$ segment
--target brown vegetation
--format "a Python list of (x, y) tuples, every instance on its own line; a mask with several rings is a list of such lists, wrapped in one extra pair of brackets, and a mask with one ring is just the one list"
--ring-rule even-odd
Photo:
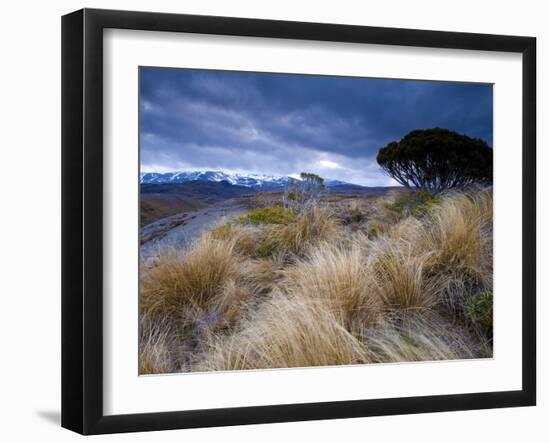
[(492, 353), (492, 195), (490, 190), (446, 194), (435, 200), (423, 199), (411, 192), (373, 198), (351, 199), (342, 202), (322, 203), (301, 213), (289, 214), (278, 209), (257, 211), (205, 234), (188, 250), (165, 253), (150, 267), (143, 266), (141, 281), (141, 316), (140, 373), (252, 369), (489, 357)]

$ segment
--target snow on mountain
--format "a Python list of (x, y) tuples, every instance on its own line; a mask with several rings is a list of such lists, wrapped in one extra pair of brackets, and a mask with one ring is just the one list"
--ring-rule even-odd
[[(290, 178), (287, 176), (279, 176), (260, 174), (227, 173), (219, 171), (181, 171), (177, 172), (162, 173), (150, 172), (142, 172), (140, 175), (140, 184), (174, 184), (195, 181), (227, 182), (233, 185), (238, 185), (258, 189), (266, 189), (283, 188), (288, 182)], [(351, 185), (348, 183), (336, 180), (327, 179), (325, 182), (329, 187), (334, 186)]]

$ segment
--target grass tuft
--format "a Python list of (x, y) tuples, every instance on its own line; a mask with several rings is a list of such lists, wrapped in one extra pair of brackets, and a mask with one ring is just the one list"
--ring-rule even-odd
[(438, 287), (434, 282), (426, 277), (426, 266), (432, 253), (418, 254), (411, 245), (405, 242), (381, 242), (376, 245), (379, 249), (373, 258), (371, 264), (372, 273), (374, 274), (376, 283), (376, 292), (386, 305), (392, 308), (415, 309), (430, 309), (437, 303)]
[(310, 250), (305, 258), (299, 261), (286, 272), (288, 283), (288, 290), (296, 296), (323, 302), (338, 320), (349, 330), (355, 329), (354, 325), (359, 321), (363, 327), (376, 321), (380, 313), (381, 301), (374, 289), (374, 283), (371, 275), (365, 271), (367, 265), (364, 250), (358, 242), (354, 243), (349, 249), (323, 242)]
[(241, 329), (233, 335), (219, 337), (211, 342), (209, 348), (197, 366), (197, 370), (208, 371), (321, 366), (343, 365), (369, 362), (366, 350), (359, 341), (345, 329), (333, 314), (324, 304), (308, 298), (298, 298), (277, 292), (244, 322)]
[(336, 243), (343, 237), (343, 228), (337, 221), (331, 211), (325, 208), (315, 207), (310, 210), (300, 215), (293, 221), (288, 224), (273, 226), (269, 232), (264, 242), (261, 246), (265, 255), (278, 251), (288, 252), (299, 255), (304, 253), (310, 247), (321, 242)]
[(157, 314), (170, 315), (178, 313), (184, 308), (201, 309), (215, 296), (228, 280), (235, 278), (239, 275), (240, 260), (234, 251), (235, 247), (235, 242), (218, 240), (210, 235), (203, 235), (189, 250), (181, 252), (174, 251), (160, 257), (156, 265), (145, 270), (141, 280), (141, 308), (145, 314)]

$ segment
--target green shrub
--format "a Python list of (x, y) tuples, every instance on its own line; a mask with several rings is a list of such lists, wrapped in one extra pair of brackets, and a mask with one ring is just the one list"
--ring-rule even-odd
[(257, 208), (237, 218), (237, 222), (243, 224), (285, 224), (294, 220), (295, 218), (293, 211), (282, 207), (269, 207), (265, 208)]
[(429, 196), (425, 201), (417, 206), (414, 210), (414, 216), (420, 217), (426, 214), (430, 214), (436, 206), (440, 204), (442, 200), (441, 197), (437, 196), (435, 197)]
[(255, 251), (256, 256), (261, 257), (267, 257), (274, 253), (277, 248), (277, 244), (274, 242), (268, 239), (263, 240), (258, 246)]
[(479, 324), (489, 329), (492, 329), (493, 323), (493, 295), (491, 290), (487, 290), (481, 292), (466, 299), (464, 309), (465, 307), (465, 313), (468, 318), (475, 323)]
[(412, 215), (418, 217), (420, 217), (431, 212), (435, 206), (442, 202), (442, 198), (438, 196), (433, 196), (429, 193), (425, 191), (412, 191), (410, 192), (403, 192), (397, 195), (393, 203), (389, 203), (385, 205), (386, 209), (393, 213), (396, 219), (400, 219)]
[(365, 220), (366, 216), (365, 215), (361, 210), (357, 208), (353, 208), (350, 212), (345, 218), (345, 220), (346, 224), (359, 223)]
[(386, 228), (384, 224), (375, 221), (371, 221), (368, 225), (368, 235), (370, 238), (374, 238), (385, 232)]
[(212, 232), (213, 237), (219, 240), (223, 240), (228, 239), (231, 233), (231, 224), (228, 222), (225, 223), (213, 229)]

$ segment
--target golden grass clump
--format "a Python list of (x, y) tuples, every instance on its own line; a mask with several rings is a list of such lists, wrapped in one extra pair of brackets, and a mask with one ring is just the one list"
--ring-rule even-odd
[(466, 297), (476, 289), (492, 289), (492, 191), (478, 191), (469, 193), (454, 193), (446, 195), (421, 218), (407, 217), (396, 224), (385, 234), (373, 242), (373, 252), (370, 262), (377, 279), (380, 295), (390, 306), (405, 308), (432, 308), (442, 302), (447, 303), (455, 311), (459, 311)]
[(234, 279), (229, 279), (215, 296), (208, 302), (208, 311), (215, 313), (222, 313), (224, 326), (232, 325), (239, 317), (250, 297), (251, 293), (247, 288), (241, 285)]
[(439, 272), (463, 273), (486, 284), (490, 284), (492, 272), (492, 193), (488, 191), (483, 191), (473, 194), (455, 194), (445, 198), (439, 206), (433, 210), (429, 221), (422, 232), (423, 238), (419, 239), (420, 246), (434, 251), (431, 261), (432, 267)]
[(245, 256), (252, 256), (255, 252), (260, 242), (264, 239), (266, 234), (264, 229), (261, 227), (250, 225), (245, 225), (225, 223), (212, 230), (212, 236), (214, 239), (229, 242), (232, 246), (234, 251)]
[(373, 256), (370, 270), (374, 274), (376, 283), (375, 290), (380, 298), (390, 308), (414, 309), (423, 308), (428, 309), (434, 306), (437, 301), (438, 288), (431, 279), (426, 278), (426, 266), (430, 257), (430, 253), (419, 254), (410, 244), (400, 241), (382, 241), (375, 246), (380, 249)]
[(157, 319), (153, 319), (148, 316), (142, 316), (140, 320), (139, 360), (139, 373), (143, 375), (149, 374), (168, 373), (172, 372), (176, 370), (176, 359), (174, 354), (175, 344), (175, 334), (168, 322)]
[(284, 267), (283, 257), (276, 255), (268, 258), (259, 258), (246, 260), (241, 264), (240, 271), (239, 283), (248, 288), (253, 293), (257, 295), (264, 295), (275, 289), (282, 276), (282, 270)]
[(381, 301), (375, 291), (372, 275), (366, 272), (367, 265), (363, 246), (358, 238), (349, 249), (323, 242), (310, 250), (304, 259), (300, 260), (286, 272), (288, 291), (295, 294), (296, 298), (305, 297), (325, 303), (338, 320), (349, 330), (354, 329), (358, 322), (363, 327), (374, 322), (380, 314)]
[(432, 277), (440, 288), (440, 300), (448, 306), (455, 313), (463, 311), (465, 299), (474, 293), (485, 290), (492, 290), (493, 261), (492, 226), (492, 192), (488, 190), (468, 193), (457, 193), (446, 196), (438, 206), (434, 208), (424, 224), (423, 229), (418, 230), (415, 243), (418, 250), (432, 251), (427, 267)]
[(434, 314), (405, 313), (407, 314), (395, 317), (388, 316), (386, 321), (371, 329), (366, 333), (364, 341), (371, 362), (384, 363), (414, 361), (425, 361), (463, 359), (490, 357), (493, 353), (486, 343), (475, 344), (465, 329), (460, 325), (450, 323)]
[(269, 232), (265, 241), (268, 251), (284, 251), (296, 254), (302, 254), (312, 245), (318, 244), (323, 241), (331, 243), (336, 243), (345, 235), (342, 227), (328, 208), (319, 207), (315, 207), (310, 210), (300, 215), (293, 221), (289, 223), (280, 225), (274, 225)]
[(195, 370), (208, 371), (325, 366), (355, 364), (368, 362), (367, 352), (363, 345), (342, 326), (325, 304), (308, 298), (301, 298), (281, 293), (276, 293), (256, 310), (250, 313), (250, 317), (243, 322), (242, 329), (229, 336), (221, 336), (211, 342), (208, 350), (197, 364)]
[(184, 307), (188, 308), (201, 309), (217, 294), (227, 281), (239, 277), (240, 260), (234, 252), (235, 244), (228, 241), (216, 240), (212, 235), (203, 235), (190, 249), (182, 252), (173, 251), (160, 257), (155, 266), (144, 270), (141, 280), (141, 308), (145, 314), (153, 314), (170, 315), (181, 312)]

